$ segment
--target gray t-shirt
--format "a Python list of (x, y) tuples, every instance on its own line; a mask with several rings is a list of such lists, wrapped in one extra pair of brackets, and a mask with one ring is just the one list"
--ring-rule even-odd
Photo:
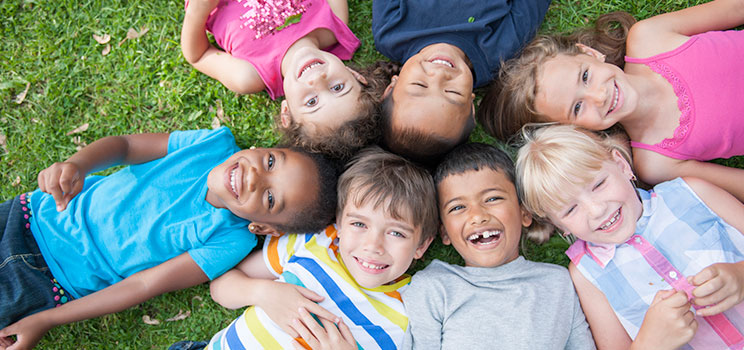
[(567, 269), (557, 265), (529, 261), (520, 256), (513, 261), (498, 267), (488, 268), (455, 266), (436, 260), (424, 269), (415, 274), (409, 287), (403, 294), (403, 299), (409, 318), (409, 326), (402, 349), (455, 349), (464, 350), (487, 349), (595, 349), (594, 342)]

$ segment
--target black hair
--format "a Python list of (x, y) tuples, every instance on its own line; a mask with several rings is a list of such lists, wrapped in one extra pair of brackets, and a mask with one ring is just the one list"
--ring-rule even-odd
[(482, 143), (473, 142), (460, 145), (451, 151), (445, 156), (437, 167), (434, 174), (434, 181), (437, 186), (447, 177), (453, 175), (458, 175), (470, 171), (478, 171), (487, 168), (495, 171), (504, 173), (509, 181), (516, 186), (515, 167), (511, 157), (504, 151), (494, 146)]

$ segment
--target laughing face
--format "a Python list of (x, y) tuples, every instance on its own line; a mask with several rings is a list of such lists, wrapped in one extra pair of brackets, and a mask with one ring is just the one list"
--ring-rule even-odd
[(613, 151), (613, 159), (606, 161), (590, 183), (578, 186), (574, 198), (557, 211), (548, 211), (548, 218), (559, 228), (583, 240), (594, 243), (613, 244), (619, 244), (625, 242), (635, 231), (636, 223), (642, 213), (642, 205), (630, 180), (632, 173), (630, 165), (617, 151)]
[(591, 130), (604, 130), (621, 121), (633, 112), (637, 104), (638, 96), (636, 91), (630, 84), (625, 73), (617, 66), (604, 62), (604, 56), (589, 48), (582, 48), (589, 53), (574, 55), (567, 55), (561, 54), (545, 62), (541, 72), (538, 77), (535, 105), (536, 110), (550, 120), (562, 123), (578, 125)]
[(290, 222), (292, 217), (304, 208), (310, 205), (311, 197), (306, 193), (316, 193), (318, 186), (317, 177), (307, 175), (313, 173), (316, 166), (310, 158), (300, 153), (288, 149), (258, 148), (239, 151), (230, 157), (224, 162), (210, 171), (208, 181), (207, 202), (218, 208), (226, 208), (239, 217), (258, 223), (273, 225)]
[(483, 267), (496, 267), (512, 261), (518, 257), (518, 249), (522, 228), (531, 225), (532, 218), (520, 205), (514, 184), (500, 171), (485, 168), (480, 170), (472, 170), (461, 174), (446, 176), (437, 187), (440, 206), (440, 216), (443, 224), (443, 240), (445, 244), (452, 244), (465, 261), (466, 266)]
[(375, 208), (373, 199), (358, 207), (350, 199), (345, 206), (341, 216), (338, 220), (339, 253), (349, 272), (360, 286), (367, 288), (375, 288), (393, 281), (402, 275), (409, 267), (414, 258), (418, 259), (423, 255), (431, 241), (421, 242), (421, 228), (412, 226), (408, 221), (393, 218), (383, 209), (384, 205)]

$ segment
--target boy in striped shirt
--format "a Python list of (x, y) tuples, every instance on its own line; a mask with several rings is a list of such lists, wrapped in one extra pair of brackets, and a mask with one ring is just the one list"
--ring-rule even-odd
[(400, 157), (373, 147), (365, 150), (355, 157), (339, 179), (337, 221), (319, 234), (295, 234), (267, 239), (262, 250), (253, 253), (234, 269), (211, 284), (212, 297), (225, 307), (243, 307), (249, 302), (254, 305), (212, 338), (207, 349), (314, 348), (327, 345), (334, 349), (395, 349), (401, 345), (409, 321), (400, 295), (411, 279), (405, 273), (413, 260), (421, 257), (436, 234), (438, 222), (433, 180), (425, 170)]

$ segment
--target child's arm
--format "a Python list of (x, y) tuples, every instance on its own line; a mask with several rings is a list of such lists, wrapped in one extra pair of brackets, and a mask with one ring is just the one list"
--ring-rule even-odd
[(328, 0), (329, 5), (331, 8), (333, 13), (346, 24), (348, 25), (348, 4), (347, 0)]
[[(693, 292), (695, 304), (708, 307), (697, 311), (698, 315), (705, 316), (713, 315), (727, 310), (740, 303), (744, 300), (744, 261), (735, 263), (718, 263), (707, 267), (691, 278), (691, 283), (697, 286)], [(727, 223), (735, 228), (740, 232), (744, 233), (744, 204), (722, 189), (706, 181), (695, 178), (684, 178), (685, 181), (707, 206)]]
[(293, 320), (300, 318), (298, 310), (302, 308), (308, 310), (322, 319), (326, 319), (339, 323), (339, 318), (316, 303), (322, 301), (323, 297), (306, 288), (286, 283), (274, 281), (275, 277), (269, 270), (263, 260), (262, 251), (258, 250), (252, 253), (233, 269), (211, 282), (210, 287), (211, 296), (216, 302), (225, 307), (234, 309), (250, 305), (260, 306), (272, 320), (291, 336), (296, 337), (296, 333), (292, 326)]
[(628, 38), (627, 45), (628, 55), (635, 57), (649, 57), (659, 53), (669, 51), (677, 47), (687, 40), (689, 36), (709, 31), (729, 29), (744, 24), (744, 0), (716, 0), (710, 2), (677, 11), (659, 15), (640, 21), (632, 26)]
[[(354, 350), (358, 349), (356, 342), (350, 330), (343, 321), (338, 321), (337, 324), (320, 317), (320, 323), (314, 319), (306, 309), (302, 308), (299, 310), (300, 318), (293, 321), (293, 327), (304, 341), (309, 345), (311, 349), (322, 350)], [(295, 340), (293, 343), (294, 348), (298, 350), (303, 350), (307, 348)]]
[(182, 28), (181, 37), (182, 52), (186, 60), (195, 68), (201, 72), (221, 82), (225, 87), (239, 94), (248, 94), (260, 92), (265, 89), (265, 85), (252, 64), (244, 60), (236, 58), (231, 55), (212, 46), (206, 35), (206, 22), (209, 15), (217, 6), (220, 0), (192, 0), (187, 7)]
[(39, 188), (44, 192), (51, 194), (56, 202), (58, 211), (64, 210), (71, 199), (82, 190), (85, 176), (90, 173), (107, 168), (113, 165), (122, 164), (137, 164), (160, 158), (167, 154), (168, 138), (170, 134), (162, 133), (155, 134), (139, 134), (104, 137), (83, 148), (65, 161), (55, 163), (39, 173), (38, 180)]
[(186, 252), (176, 257), (149, 269), (139, 272), (117, 283), (99, 291), (81, 298), (73, 300), (59, 307), (46, 310), (26, 317), (0, 331), (0, 338), (6, 338), (12, 335), (17, 335), (16, 349), (29, 349), (35, 346), (47, 331), (56, 326), (100, 316), (124, 310), (164, 293), (189, 287), (207, 281), (208, 277)]
[(703, 162), (695, 160), (681, 160), (670, 158), (652, 151), (640, 149), (634, 149), (633, 152), (635, 170), (640, 180), (649, 184), (656, 184), (679, 177), (696, 177), (707, 181), (721, 188), (735, 196), (738, 200), (744, 202), (744, 169), (730, 167), (710, 162)]
[(569, 262), (569, 271), (598, 349), (675, 349), (689, 341), (695, 333), (697, 324), (694, 320), (694, 315), (689, 311), (690, 305), (684, 292), (661, 291), (656, 295), (644, 318), (643, 322), (635, 341), (631, 340), (603, 293), (588, 281), (573, 264)]

